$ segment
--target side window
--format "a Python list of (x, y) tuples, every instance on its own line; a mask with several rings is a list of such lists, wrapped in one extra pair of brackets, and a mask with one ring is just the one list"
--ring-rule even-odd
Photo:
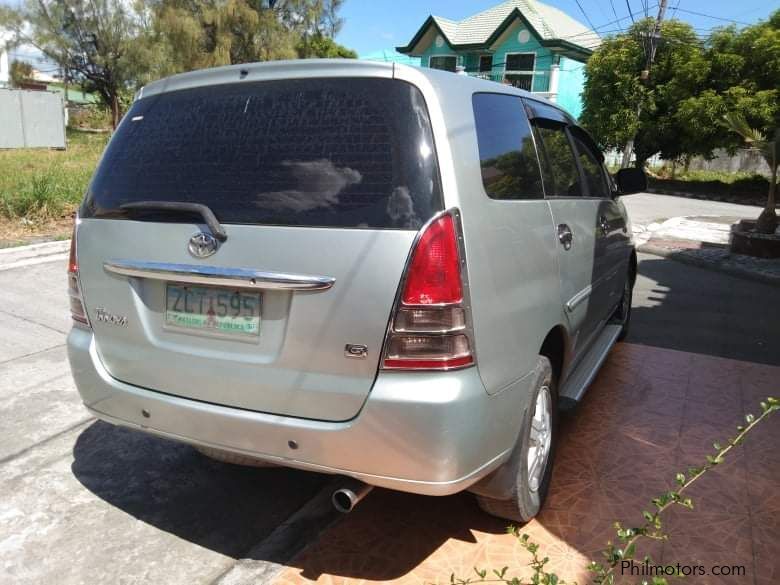
[(525, 113), (521, 98), (507, 95), (483, 93), (473, 95), (473, 105), (483, 185), (488, 196), (494, 199), (541, 199), (544, 195), (538, 160), (531, 129)]
[(543, 147), (542, 165), (546, 192), (548, 196), (559, 197), (583, 196), (583, 192), (579, 173), (573, 151), (563, 124), (542, 119), (537, 119), (535, 123), (536, 132)]
[(607, 198), (610, 196), (608, 183), (601, 162), (590, 146), (574, 132), (573, 136), (575, 147), (578, 152), (580, 165), (582, 169), (590, 197)]

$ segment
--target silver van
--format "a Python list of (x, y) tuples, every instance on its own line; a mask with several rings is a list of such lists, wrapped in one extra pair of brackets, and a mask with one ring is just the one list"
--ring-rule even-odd
[(317, 60), (232, 66), (178, 75), (148, 85), (140, 92), (107, 147), (78, 214), (68, 270), (73, 327), (67, 342), (72, 372), (85, 406), (99, 419), (188, 443), (225, 461), (274, 464), (343, 476), (355, 485), (337, 494), (336, 505), (348, 510), (371, 485), (436, 496), (471, 490), (489, 514), (526, 521), (539, 511), (550, 483), (559, 408), (578, 402), (613, 344), (627, 331), (637, 261), (626, 211), (617, 196), (644, 188), (640, 171), (622, 170), (613, 182), (593, 141), (563, 110), (527, 92), (466, 76), (383, 63)]

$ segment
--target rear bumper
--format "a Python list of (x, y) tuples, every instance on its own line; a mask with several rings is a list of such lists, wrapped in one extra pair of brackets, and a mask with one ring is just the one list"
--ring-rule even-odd
[[(372, 485), (427, 495), (448, 495), (465, 489), (499, 466), (512, 450), (529, 393), (527, 375), (499, 394), (488, 396), (475, 368), (445, 373), (410, 373), (386, 372), (379, 375), (362, 410), (354, 419), (343, 422), (325, 422), (249, 411), (190, 400), (140, 388), (113, 379), (102, 366), (90, 331), (74, 328), (68, 338), (68, 354), (76, 385), (86, 407), (97, 417), (106, 421), (196, 445), (207, 446), (261, 458), (285, 466), (354, 477)], [(298, 445), (295, 450), (289, 446), (291, 441)]]

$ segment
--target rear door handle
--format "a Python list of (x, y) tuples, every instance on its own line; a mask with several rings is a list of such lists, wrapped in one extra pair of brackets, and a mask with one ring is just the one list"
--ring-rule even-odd
[(566, 224), (559, 224), (557, 228), (557, 236), (560, 243), (561, 243), (565, 250), (569, 250), (571, 248), (573, 241), (573, 234), (571, 228)]

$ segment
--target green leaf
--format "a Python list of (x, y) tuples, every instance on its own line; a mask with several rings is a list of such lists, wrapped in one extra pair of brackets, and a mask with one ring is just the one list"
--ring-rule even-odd
[(718, 442), (714, 442), (713, 444), (713, 448), (717, 451), (721, 451), (722, 449), (722, 447), (720, 443)]
[(686, 479), (685, 475), (682, 473), (677, 473), (675, 478), (677, 483), (681, 486), (685, 484)]

